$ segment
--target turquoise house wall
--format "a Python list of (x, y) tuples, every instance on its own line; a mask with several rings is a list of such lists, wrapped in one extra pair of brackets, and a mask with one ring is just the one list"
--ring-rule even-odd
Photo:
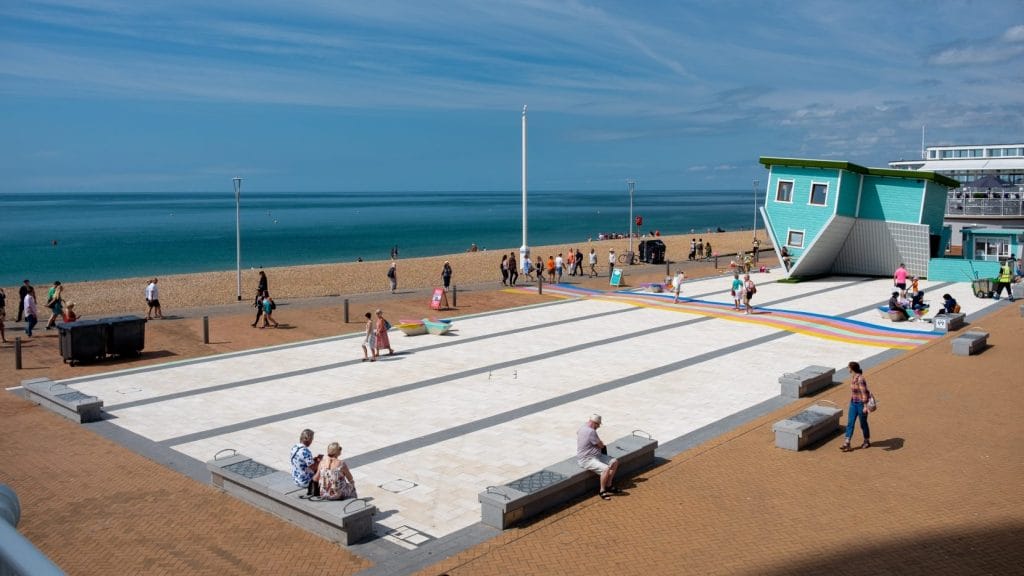
[(908, 223), (920, 223), (921, 200), (924, 188), (922, 180), (910, 179), (891, 178), (880, 176), (864, 175), (859, 217), (869, 219)]
[[(781, 166), (773, 166), (769, 184), (767, 201), (765, 205), (776, 238), (782, 247), (786, 243), (789, 230), (800, 230), (804, 232), (803, 248), (788, 247), (789, 253), (797, 259), (817, 236), (825, 224), (832, 216), (840, 192), (837, 188), (840, 170)], [(828, 192), (825, 205), (809, 205), (811, 183), (828, 183)], [(776, 201), (777, 186), (780, 179), (794, 181), (792, 203), (781, 203)], [(847, 172), (843, 179), (854, 177)]]
[(925, 199), (920, 223), (928, 225), (932, 235), (942, 235), (943, 224), (947, 194), (947, 188), (934, 182), (926, 181), (926, 188)]
[(932, 258), (929, 262), (927, 278), (930, 282), (967, 282), (977, 279), (993, 278), (998, 276), (999, 267), (997, 263), (956, 258)]
[(839, 195), (837, 199), (837, 215), (843, 216), (856, 217), (858, 195), (861, 181), (861, 175), (853, 172), (846, 171), (842, 171)]

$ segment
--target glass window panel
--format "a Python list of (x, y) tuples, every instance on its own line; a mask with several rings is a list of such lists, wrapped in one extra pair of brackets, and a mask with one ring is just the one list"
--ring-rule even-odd
[(793, 231), (789, 231), (787, 239), (787, 245), (794, 247), (802, 247), (803, 244), (804, 234), (803, 232)]
[(789, 181), (780, 181), (778, 183), (776, 201), (779, 202), (791, 202), (792, 194), (793, 182)]
[(827, 184), (812, 184), (810, 203), (816, 205), (825, 205), (827, 197)]

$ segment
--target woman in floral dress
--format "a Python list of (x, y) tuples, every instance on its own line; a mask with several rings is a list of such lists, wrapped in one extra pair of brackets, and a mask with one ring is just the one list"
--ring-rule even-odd
[(385, 349), (389, 350), (389, 355), (393, 355), (394, 352), (391, 346), (387, 332), (390, 327), (390, 323), (384, 318), (380, 309), (376, 309), (376, 325), (375, 329), (376, 337), (376, 347), (374, 351), (374, 358), (379, 357), (380, 350)]
[(319, 483), (321, 497), (326, 500), (340, 500), (357, 497), (354, 479), (351, 474), (346, 464), (340, 457), (342, 449), (338, 442), (332, 442), (327, 449), (327, 457), (320, 462), (313, 480)]

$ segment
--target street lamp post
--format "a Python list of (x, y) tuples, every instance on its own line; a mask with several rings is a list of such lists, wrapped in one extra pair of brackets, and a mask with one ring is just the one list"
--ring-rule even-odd
[(754, 218), (753, 235), (753, 239), (756, 240), (757, 238), (757, 203), (756, 199), (757, 195), (759, 180), (755, 178), (753, 181), (752, 189), (753, 191), (753, 206)]
[(521, 172), (522, 204), (522, 244), (520, 248), (520, 256), (519, 265), (521, 269), (530, 258), (530, 251), (527, 240), (527, 131), (527, 106), (524, 104), (522, 113), (521, 126), (522, 135), (521, 140), (522, 155)]
[(629, 226), (629, 230), (628, 234), (629, 238), (629, 249), (627, 256), (630, 264), (632, 264), (633, 246), (633, 237), (632, 228), (634, 223), (633, 212), (633, 200), (636, 183), (634, 179), (627, 179), (627, 186), (630, 197)]
[(242, 298), (241, 293), (240, 238), (240, 194), (242, 177), (234, 177), (233, 180), (236, 204), (236, 260), (237, 288), (237, 300), (241, 301)]

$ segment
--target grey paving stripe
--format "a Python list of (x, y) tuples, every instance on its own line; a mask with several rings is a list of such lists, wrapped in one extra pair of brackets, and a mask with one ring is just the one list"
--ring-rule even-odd
[(535, 355), (487, 365), (403, 385), (276, 414), (257, 418), (242, 422), (163, 440), (159, 444), (169, 446), (179, 445), (235, 432), (354, 404), (378, 399), (440, 384), (453, 380), (556, 357), (593, 347), (626, 340), (697, 323), (713, 320), (713, 317), (701, 317), (589, 342), (550, 351)]
[[(361, 358), (269, 375), (207, 387), (190, 390), (112, 405), (103, 409), (108, 413), (144, 405), (214, 392), (324, 371), (362, 363)], [(641, 309), (636, 307), (624, 308), (540, 324), (477, 336), (462, 338), (454, 338), (448, 341), (415, 349), (410, 354), (495, 338), (520, 333), (559, 326), (564, 326), (568, 323), (576, 322), (625, 313)]]

